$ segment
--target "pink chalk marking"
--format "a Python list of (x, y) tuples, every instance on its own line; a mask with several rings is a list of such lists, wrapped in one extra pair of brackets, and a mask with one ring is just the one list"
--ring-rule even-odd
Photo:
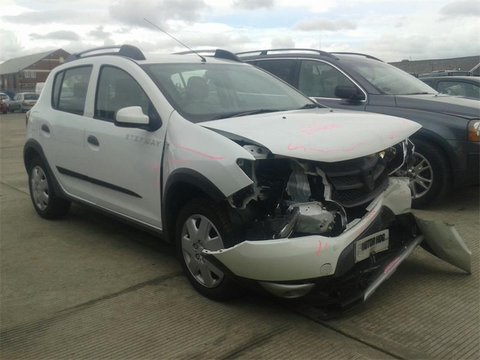
[(321, 240), (319, 240), (318, 243), (318, 247), (316, 251), (316, 255), (317, 257), (321, 255), (322, 251), (325, 250), (329, 249), (329, 247), (330, 247), (328, 243), (324, 244), (323, 245)]
[(222, 156), (216, 156), (207, 154), (197, 150), (193, 149), (180, 145), (175, 145), (175, 146), (184, 150), (201, 156), (207, 158), (211, 160), (222, 160), (225, 158)]
[(384, 274), (388, 274), (393, 270), (395, 269), (398, 264), (400, 260), (400, 257), (396, 257), (384, 270)]
[(354, 144), (350, 147), (325, 148), (306, 147), (303, 145), (296, 145), (290, 144), (287, 146), (287, 150), (292, 151), (302, 150), (305, 152), (312, 152), (310, 153), (319, 152), (325, 153), (346, 152), (351, 152), (361, 147), (368, 143), (365, 141)]
[(334, 129), (341, 128), (341, 126), (337, 124), (327, 124), (325, 125), (320, 125), (309, 127), (303, 128), (299, 131), (307, 135), (311, 135), (319, 132), (326, 131)]

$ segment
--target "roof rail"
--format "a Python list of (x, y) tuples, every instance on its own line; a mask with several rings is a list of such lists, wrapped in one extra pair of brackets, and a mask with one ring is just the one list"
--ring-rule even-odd
[(236, 53), (236, 55), (240, 56), (240, 57), (244, 56), (248, 56), (248, 54), (250, 54), (255, 55), (253, 54), (262, 55), (268, 55), (269, 53), (286, 52), (298, 52), (300, 53), (305, 52), (309, 52), (318, 54), (324, 56), (330, 57), (334, 57), (331, 53), (324, 51), (315, 49), (301, 48), (280, 48), (278, 49), (271, 49), (248, 51)]
[(363, 56), (367, 58), (383, 62), (382, 60), (367, 54), (360, 53), (354, 52), (332, 52), (332, 54), (345, 55), (356, 55)]
[[(130, 58), (134, 60), (146, 60), (145, 56), (140, 49), (134, 46), (130, 45), (115, 45), (113, 46), (107, 46), (94, 48), (90, 49), (80, 52), (72, 54), (66, 59), (66, 62), (76, 60), (82, 58), (95, 56), (106, 55), (113, 55), (124, 56)], [(111, 51), (116, 50), (118, 51)]]
[(202, 50), (196, 50), (177, 52), (173, 54), (177, 54), (179, 55), (192, 54), (198, 54), (212, 57), (222, 59), (230, 60), (239, 62), (243, 61), (240, 58), (233, 53), (229, 51), (221, 49), (204, 49)]

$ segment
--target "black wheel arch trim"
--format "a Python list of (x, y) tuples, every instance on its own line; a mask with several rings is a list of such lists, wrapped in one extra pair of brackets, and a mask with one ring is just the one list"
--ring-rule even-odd
[(33, 156), (32, 152), (41, 159), (41, 161), (45, 164), (46, 170), (52, 182), (54, 189), (55, 193), (62, 198), (67, 199), (69, 198), (65, 193), (59, 183), (52, 170), (40, 144), (37, 140), (30, 139), (25, 143), (23, 153), (24, 165), (28, 174), (29, 170), (29, 164)]
[(184, 185), (199, 189), (202, 192), (215, 201), (222, 201), (226, 199), (226, 195), (215, 185), (210, 180), (200, 173), (194, 170), (186, 168), (180, 168), (175, 170), (169, 175), (162, 192), (162, 228), (166, 239), (170, 242), (174, 242), (175, 225), (172, 225), (170, 220), (177, 214), (171, 214), (171, 211), (167, 211), (172, 208), (172, 203), (175, 202), (175, 187), (178, 186)]
[(410, 140), (411, 140), (415, 143), (416, 138), (417, 139), (425, 142), (429, 142), (437, 146), (441, 150), (442, 150), (447, 157), (449, 167), (452, 172), (456, 171), (459, 167), (459, 163), (456, 156), (454, 151), (451, 146), (444, 138), (432, 131), (424, 128), (422, 128), (414, 134), (410, 136)]

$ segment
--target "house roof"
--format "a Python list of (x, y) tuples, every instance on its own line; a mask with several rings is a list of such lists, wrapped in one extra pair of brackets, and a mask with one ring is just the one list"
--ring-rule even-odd
[(16, 73), (30, 66), (51, 54), (57, 50), (52, 50), (44, 52), (10, 59), (0, 64), (0, 75)]

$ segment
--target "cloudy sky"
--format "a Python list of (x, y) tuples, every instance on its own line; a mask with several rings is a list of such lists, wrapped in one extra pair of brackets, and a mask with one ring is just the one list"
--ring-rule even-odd
[(252, 50), (262, 48), (297, 47), (318, 48), (329, 51), (348, 51), (368, 53), (387, 61), (412, 60), (476, 55), (480, 55), (480, 0), (245, 0), (0, 0), (0, 62), (15, 57), (60, 48), (73, 52), (96, 46), (126, 43), (136, 45), (148, 53), (167, 53), (183, 50), (176, 42), (153, 28), (142, 19), (147, 18), (193, 48), (223, 48), (233, 51)]

